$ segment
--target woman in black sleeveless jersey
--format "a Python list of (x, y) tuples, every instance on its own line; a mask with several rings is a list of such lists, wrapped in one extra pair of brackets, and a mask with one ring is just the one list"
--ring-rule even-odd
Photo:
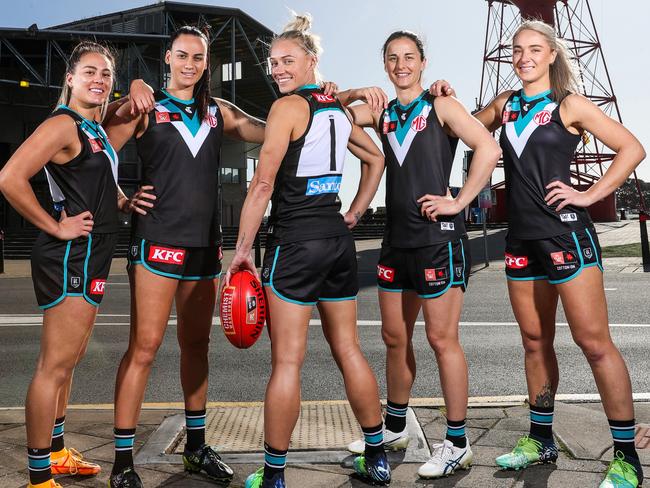
[[(468, 399), (468, 371), (458, 334), (460, 315), (471, 266), (469, 249), (462, 212), (486, 183), (498, 160), (501, 151), (490, 135), (454, 98), (434, 97), (422, 87), (421, 80), (427, 62), (421, 40), (412, 32), (398, 31), (390, 35), (382, 47), (384, 68), (396, 91), (396, 98), (389, 102), (380, 88), (355, 89), (338, 94), (345, 105), (359, 99), (366, 103), (349, 106), (357, 124), (375, 129), (382, 141), (386, 158), (386, 196), (387, 224), (377, 269), (383, 337), (386, 347), (388, 401), (385, 422), (386, 446), (393, 450), (405, 449), (409, 441), (406, 425), (407, 408), (416, 370), (412, 339), (416, 318), (423, 309), (427, 338), (436, 356), (447, 413), (447, 438), (434, 446), (431, 460), (419, 468), (418, 474), (426, 479), (445, 476), (471, 465), (473, 455), (465, 433), (465, 422)], [(468, 179), (456, 199), (446, 197), (451, 169), (458, 136), (475, 151)], [(347, 448), (357, 453), (362, 444), (358, 440)]]
[[(552, 434), (554, 400), (559, 380), (558, 364), (553, 346), (557, 304), (561, 300), (575, 342), (582, 350), (592, 370), (612, 432), (615, 455), (600, 488), (639, 487), (644, 477), (634, 445), (634, 412), (630, 379), (624, 360), (610, 337), (599, 243), (586, 208), (611, 194), (625, 181), (645, 156), (644, 148), (630, 132), (581, 95), (567, 49), (552, 27), (538, 21), (528, 21), (519, 27), (513, 38), (513, 68), (522, 83), (522, 89), (501, 94), (475, 116), (491, 131), (501, 128), (500, 142), (503, 149), (508, 216), (505, 263), (511, 304), (521, 332), (525, 353), (525, 368), (530, 406), (530, 434), (521, 439), (513, 451), (496, 459), (500, 467), (520, 469), (534, 463), (556, 461), (557, 453)], [(590, 132), (617, 154), (603, 177), (585, 191), (573, 190), (570, 164), (581, 136), (586, 137)]]
[[(323, 324), (323, 329), (335, 360), (343, 374), (348, 399), (365, 435), (365, 455), (355, 459), (355, 471), (381, 485), (390, 482), (390, 469), (384, 452), (380, 405), (376, 380), (359, 347), (356, 329), (356, 296), (358, 289), (355, 246), (350, 230), (364, 213), (377, 189), (383, 170), (383, 159), (378, 149), (360, 128), (352, 125), (348, 115), (338, 101), (316, 85), (316, 67), (320, 50), (317, 38), (309, 32), (310, 18), (298, 15), (272, 43), (270, 57), (272, 75), (284, 96), (273, 104), (267, 122), (266, 137), (260, 155), (259, 163), (242, 210), (236, 254), (228, 270), (227, 282), (231, 273), (244, 268), (258, 275), (250, 255), (253, 239), (270, 200), (272, 205), (262, 278), (270, 312), (269, 325), (272, 347), (272, 371), (265, 396), (265, 466), (246, 480), (246, 488), (284, 488), (284, 468), (291, 434), (298, 418), (300, 406), (300, 371), (304, 359), (312, 307), (317, 304)], [(339, 195), (346, 145), (362, 162), (362, 175), (357, 195), (345, 216), (341, 216)]]
[[(99, 465), (85, 461), (77, 451), (65, 447), (63, 441), (64, 420), (74, 369), (84, 354), (102, 298), (115, 244), (118, 223), (117, 156), (100, 125), (113, 84), (115, 63), (112, 54), (103, 46), (90, 42), (81, 42), (73, 51), (69, 60), (62, 93), (57, 108), (16, 151), (0, 173), (0, 190), (19, 213), (42, 231), (37, 239), (32, 252), (32, 275), (38, 304), (44, 311), (40, 353), (35, 373), (28, 391), (25, 408), (29, 467), (29, 487), (60, 487), (52, 479), (52, 474), (72, 474), (91, 475), (100, 472)], [(28, 180), (44, 168), (49, 183), (54, 208), (51, 214), (41, 207)]]
[(132, 309), (129, 347), (121, 362), (117, 377), (115, 399), (115, 462), (110, 481), (111, 488), (141, 486), (141, 482), (133, 467), (133, 440), (148, 378), (157, 351), (163, 339), (172, 305), (175, 300), (178, 320), (178, 339), (181, 351), (180, 366), (188, 436), (183, 456), (185, 470), (205, 473), (209, 479), (223, 482), (232, 479), (233, 472), (205, 442), (205, 425), (208, 382), (208, 348), (216, 297), (216, 287), (221, 271), (221, 230), (218, 212), (218, 177), (223, 134), (239, 140), (262, 143), (264, 135), (264, 123), (244, 113), (228, 102), (210, 97), (209, 39), (203, 31), (187, 25), (172, 34), (165, 60), (170, 68), (170, 80), (167, 87), (156, 91), (148, 97), (136, 97), (121, 106), (107, 125), (109, 136), (118, 150), (135, 135), (139, 157), (143, 164), (143, 191), (137, 199), (147, 212), (135, 215), (128, 258)]

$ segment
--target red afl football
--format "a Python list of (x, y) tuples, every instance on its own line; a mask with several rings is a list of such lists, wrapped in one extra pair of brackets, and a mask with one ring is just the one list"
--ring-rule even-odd
[(261, 335), (266, 318), (266, 305), (261, 283), (248, 271), (239, 271), (231, 276), (229, 285), (224, 287), (221, 295), (220, 310), (221, 325), (227, 339), (236, 347), (242, 349), (248, 348), (254, 344)]

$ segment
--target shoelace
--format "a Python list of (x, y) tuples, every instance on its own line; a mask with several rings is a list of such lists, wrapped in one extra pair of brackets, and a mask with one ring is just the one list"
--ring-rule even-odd
[(214, 463), (219, 464), (221, 463), (221, 458), (219, 454), (213, 449), (209, 446), (205, 446), (202, 451), (201, 456), (201, 463), (202, 465), (205, 458)]
[(620, 471), (623, 475), (624, 480), (629, 482), (628, 475), (636, 476), (636, 468), (625, 460), (625, 455), (620, 451), (616, 451), (615, 458), (611, 461), (608, 469), (608, 473), (616, 466)]
[(443, 443), (439, 444), (434, 444), (432, 447), (434, 452), (431, 459), (434, 460), (439, 460), (440, 462), (444, 461), (445, 457), (445, 452), (449, 452), (450, 455), (454, 454), (450, 446)]
[(518, 442), (516, 446), (513, 450), (513, 452), (518, 453), (532, 453), (533, 447), (538, 452), (540, 451), (542, 446), (540, 442), (528, 436), (523, 436)]

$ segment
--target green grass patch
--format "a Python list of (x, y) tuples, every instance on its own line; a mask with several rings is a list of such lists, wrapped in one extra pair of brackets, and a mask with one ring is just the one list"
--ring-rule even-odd
[(602, 249), (602, 258), (619, 257), (641, 257), (641, 243), (634, 243), (632, 244), (619, 245), (604, 247)]

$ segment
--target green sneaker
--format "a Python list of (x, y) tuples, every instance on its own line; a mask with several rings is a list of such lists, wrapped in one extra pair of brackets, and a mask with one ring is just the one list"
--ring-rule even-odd
[(599, 486), (599, 488), (636, 488), (640, 485), (637, 476), (637, 469), (631, 464), (625, 461), (625, 456), (621, 451), (617, 451), (614, 458), (610, 463), (605, 478)]
[(504, 469), (512, 469), (517, 470), (525, 468), (532, 464), (539, 463), (551, 463), (556, 461), (558, 457), (558, 450), (554, 443), (545, 445), (527, 435), (519, 439), (516, 446), (511, 452), (498, 457), (495, 461), (498, 466)]

